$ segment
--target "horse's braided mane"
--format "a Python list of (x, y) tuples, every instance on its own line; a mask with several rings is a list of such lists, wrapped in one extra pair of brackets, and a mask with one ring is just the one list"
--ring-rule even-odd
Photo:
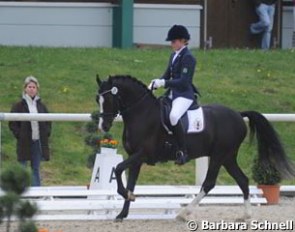
[(109, 82), (110, 80), (113, 84), (114, 81), (120, 81), (124, 82), (126, 81), (130, 81), (137, 84), (138, 85), (144, 89), (144, 91), (148, 92), (155, 100), (157, 98), (152, 94), (152, 90), (151, 92), (144, 83), (134, 77), (133, 77), (129, 75), (116, 75), (114, 76), (110, 76), (109, 78)]

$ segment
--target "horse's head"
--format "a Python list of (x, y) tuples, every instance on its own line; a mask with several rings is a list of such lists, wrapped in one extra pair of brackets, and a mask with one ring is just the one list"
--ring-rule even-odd
[(137, 113), (146, 108), (146, 101), (144, 106), (143, 102), (149, 98), (155, 100), (156, 100), (151, 91), (147, 89), (146, 85), (141, 82), (135, 78), (128, 75), (114, 75), (116, 76), (111, 76), (105, 81), (101, 81), (97, 75), (97, 81), (99, 89), (97, 96), (97, 102), (100, 106), (100, 113), (101, 115), (98, 126), (101, 131), (109, 131), (112, 125), (112, 123), (116, 115), (119, 113), (121, 114), (124, 121), (124, 115), (130, 114)]
[(108, 132), (110, 129), (112, 125), (114, 119), (118, 113), (119, 112), (119, 108), (118, 103), (116, 99), (118, 92), (118, 88), (112, 84), (110, 78), (106, 81), (102, 81), (100, 80), (98, 75), (97, 74), (98, 93), (96, 97), (96, 100), (100, 107), (100, 114), (101, 116), (99, 120), (98, 128), (103, 132)]

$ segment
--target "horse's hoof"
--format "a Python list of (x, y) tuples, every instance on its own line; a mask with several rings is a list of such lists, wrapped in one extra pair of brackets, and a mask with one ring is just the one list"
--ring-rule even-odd
[(195, 217), (194, 213), (187, 213), (185, 216), (181, 215), (177, 215), (176, 218), (177, 221), (183, 222), (187, 222), (193, 220), (195, 220), (196, 217)]
[(136, 197), (133, 193), (134, 192), (132, 192), (128, 190), (128, 196), (127, 200), (131, 201), (135, 201)]
[(118, 223), (123, 222), (123, 218), (119, 217), (116, 217), (114, 221), (116, 223)]
[(253, 216), (252, 215), (251, 212), (247, 212), (246, 214), (245, 212), (243, 219), (246, 219), (244, 220), (249, 219)]
[(180, 222), (186, 222), (186, 218), (185, 218), (181, 215), (177, 215), (175, 219)]
[(183, 209), (182, 208), (176, 217), (176, 220), (181, 221), (187, 221), (189, 216), (191, 215), (191, 210), (190, 210), (186, 208)]

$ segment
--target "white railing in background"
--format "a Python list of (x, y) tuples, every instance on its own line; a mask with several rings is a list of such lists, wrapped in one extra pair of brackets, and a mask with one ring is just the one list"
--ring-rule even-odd
[(40, 113), (36, 114), (26, 113), (0, 113), (0, 121), (50, 121), (91, 121), (91, 115), (89, 114), (76, 113), (72, 114), (60, 113)]
[[(2, 138), (1, 131), (1, 122), (4, 121), (91, 121), (91, 114), (87, 113), (57, 113), (40, 114), (18, 113), (0, 113), (0, 163), (1, 161), (1, 136)], [(203, 181), (205, 177), (207, 171), (208, 165), (208, 157), (203, 157), (196, 160), (196, 184), (200, 185)], [(263, 114), (269, 121), (276, 122), (295, 122), (295, 114)], [(122, 117), (117, 117), (114, 121), (122, 122)], [(1, 168), (1, 162), (0, 165)]]
[[(83, 122), (91, 121), (91, 114), (87, 113), (40, 113), (36, 114), (26, 113), (1, 113), (0, 111), (0, 122), (3, 121), (85, 121)], [(115, 121), (122, 121), (122, 120), (121, 116), (115, 117)]]
[[(0, 121), (91, 121), (91, 114), (87, 113), (49, 113), (45, 114), (39, 113), (40, 114), (22, 113), (6, 113), (0, 112)], [(269, 121), (276, 122), (295, 122), (295, 114), (263, 114)], [(122, 121), (121, 117), (120, 116), (115, 119), (115, 121)]]

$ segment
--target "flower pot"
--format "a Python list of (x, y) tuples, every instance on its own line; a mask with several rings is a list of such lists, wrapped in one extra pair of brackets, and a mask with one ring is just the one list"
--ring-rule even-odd
[(113, 155), (117, 154), (117, 149), (115, 148), (111, 148), (101, 147), (101, 152), (99, 153), (108, 155), (109, 154)]
[(263, 193), (263, 195), (266, 199), (268, 204), (277, 204), (279, 203), (280, 191), (280, 186), (278, 185), (258, 185), (258, 188), (262, 189)]
[(42, 228), (38, 229), (38, 232), (49, 232), (49, 230), (45, 228)]

